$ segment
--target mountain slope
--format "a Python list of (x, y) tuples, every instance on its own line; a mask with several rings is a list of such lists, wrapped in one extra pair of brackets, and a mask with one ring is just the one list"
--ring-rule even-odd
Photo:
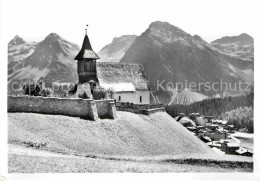
[(114, 38), (112, 42), (101, 49), (98, 53), (99, 57), (102, 58), (98, 61), (105, 62), (119, 62), (124, 55), (125, 53), (130, 47), (137, 36), (135, 35), (122, 35), (124, 36)]
[(17, 35), (8, 43), (8, 74), (12, 73), (17, 65), (20, 63), (26, 58), (32, 54), (37, 43), (35, 42), (27, 42)]
[(36, 81), (41, 80), (47, 83), (47, 86), (50, 86), (51, 83), (56, 82), (61, 83), (66, 82), (70, 82), (77, 83), (77, 78), (76, 63), (73, 59), (79, 50), (78, 46), (69, 42), (65, 40), (55, 33), (51, 33), (42, 41), (37, 44), (32, 54), (21, 61), (19, 65), (15, 66), (14, 70), (8, 74), (9, 93), (14, 93), (11, 88), (12, 83), (16, 82), (20, 83), (25, 82), (32, 80)]
[(195, 92), (192, 91), (187, 88), (185, 88), (185, 89), (179, 92), (175, 88), (172, 92), (172, 100), (168, 103), (169, 105), (174, 104), (180, 104), (187, 105), (192, 103), (195, 102), (201, 101), (208, 98), (208, 97), (202, 94)]
[[(204, 40), (197, 35), (193, 36), (174, 26), (166, 22), (157, 21), (150, 24), (149, 28), (138, 37), (136, 39), (120, 62), (127, 63), (138, 63), (143, 65), (146, 74), (149, 80), (149, 83), (153, 92), (152, 91), (153, 102), (159, 102), (168, 103), (172, 96), (172, 93), (166, 89), (169, 84), (175, 87), (175, 83), (178, 82), (183, 84), (193, 82), (198, 83), (200, 82), (204, 83), (207, 82), (211, 83), (223, 81), (230, 82), (244, 81), (253, 82), (253, 63), (221, 53), (218, 49), (204, 41)], [(205, 86), (199, 87), (197, 83), (197, 91), (208, 96), (216, 95), (216, 91), (206, 90)]]
[(242, 59), (245, 60), (253, 61), (254, 59), (254, 39), (249, 35), (245, 33), (243, 33), (238, 36), (234, 36), (230, 37), (229, 36), (223, 37), (212, 42), (211, 43), (211, 44), (222, 52), (231, 56), (237, 57)]

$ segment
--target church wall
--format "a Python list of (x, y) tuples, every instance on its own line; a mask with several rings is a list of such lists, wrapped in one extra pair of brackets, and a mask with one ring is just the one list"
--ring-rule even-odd
[[(137, 91), (133, 92), (116, 92), (115, 94), (115, 98), (117, 102), (127, 102), (137, 104), (150, 104), (150, 92), (148, 91)], [(140, 102), (140, 95), (142, 98), (142, 102)], [(121, 98), (121, 100), (119, 100), (119, 95)]]
[(140, 102), (140, 96), (142, 96), (142, 103), (140, 104), (150, 104), (150, 91), (136, 91), (137, 95), (138, 95), (137, 100), (138, 101)]

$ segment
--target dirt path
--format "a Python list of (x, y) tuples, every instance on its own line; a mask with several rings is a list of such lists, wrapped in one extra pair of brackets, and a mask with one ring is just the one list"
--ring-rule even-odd
[(77, 158), (77, 156), (61, 154), (47, 151), (36, 149), (24, 146), (12, 144), (8, 144), (9, 154), (22, 155), (33, 156), (50, 157), (58, 157), (73, 158)]
[(234, 138), (235, 138), (239, 140), (240, 146), (241, 146), (253, 151), (254, 149), (254, 135), (252, 134), (245, 133), (239, 132), (237, 132), (231, 135), (233, 139)]

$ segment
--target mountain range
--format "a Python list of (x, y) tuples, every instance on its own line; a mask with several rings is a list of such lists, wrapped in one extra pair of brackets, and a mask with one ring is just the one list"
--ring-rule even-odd
[(197, 35), (192, 36), (179, 28), (165, 22), (156, 21), (150, 24), (150, 26), (139, 36), (135, 40), (120, 62), (125, 63), (135, 63), (142, 64), (149, 81), (153, 96), (154, 102), (168, 102), (172, 99), (173, 95), (172, 91), (165, 90), (169, 84), (171, 85), (176, 83), (189, 84), (194, 81), (196, 85), (196, 91), (207, 96), (212, 96), (217, 93), (221, 93), (221, 90), (217, 91), (213, 90), (207, 90), (205, 85), (199, 87), (198, 84), (208, 82), (212, 85), (215, 82), (219, 83), (222, 81), (229, 83), (234, 83), (239, 81), (253, 83), (253, 61), (245, 61), (244, 59), (224, 53), (220, 50)]
[(101, 62), (119, 62), (121, 59), (125, 54), (125, 53), (130, 47), (137, 36), (135, 35), (122, 35), (124, 36), (114, 38), (112, 42), (101, 49), (98, 53)]
[(212, 45), (218, 49), (223, 53), (227, 54), (231, 56), (237, 57), (244, 60), (253, 61), (254, 59), (254, 39), (249, 35), (245, 33), (243, 33), (238, 36), (234, 36), (230, 37), (230, 36), (223, 37), (212, 42), (211, 43)]
[[(242, 34), (234, 37), (224, 37), (215, 41), (208, 43), (197, 35), (192, 36), (179, 28), (165, 22), (155, 21), (139, 36), (133, 35), (126, 35), (113, 39), (113, 41), (100, 50), (97, 54), (101, 57), (100, 61), (104, 61), (142, 64), (150, 85), (152, 93), (152, 102), (188, 104), (213, 96), (222, 91), (206, 91), (204, 87), (196, 91), (192, 91), (185, 89), (176, 92), (174, 88), (167, 90), (157, 90), (158, 83), (166, 88), (167, 83), (192, 83), (207, 82), (211, 83), (223, 81), (228, 82), (236, 82), (240, 81), (253, 83), (254, 60), (253, 51), (254, 46), (252, 37), (246, 34)], [(51, 33), (42, 42), (28, 42), (17, 36), (8, 43), (8, 94), (14, 93), (11, 88), (14, 82), (22, 82), (30, 80), (42, 80), (49, 83), (54, 82), (63, 83), (72, 82), (76, 83), (78, 78), (74, 58), (79, 51), (79, 46), (64, 39), (55, 33)]]
[[(76, 61), (75, 63), (74, 58), (79, 51), (79, 46), (68, 41), (64, 39), (55, 33), (51, 33), (42, 41), (38, 43), (29, 43), (23, 40), (17, 36), (9, 42), (8, 49), (9, 56), (8, 57), (8, 94), (14, 93), (21, 83), (30, 81), (31, 80), (36, 81), (40, 80), (47, 83), (46, 86), (51, 86), (51, 83), (56, 82), (57, 84), (62, 83), (77, 82), (78, 77), (77, 72)], [(12, 43), (17, 41), (18, 38), (20, 43)], [(15, 53), (11, 53), (13, 49), (16, 50)], [(11, 88), (15, 85), (16, 87), (15, 89)], [(18, 51), (20, 50), (27, 50), (25, 51)]]

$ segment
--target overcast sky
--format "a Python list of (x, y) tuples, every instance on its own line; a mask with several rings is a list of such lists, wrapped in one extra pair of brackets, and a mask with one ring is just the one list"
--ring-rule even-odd
[(180, 0), (176, 1), (172, 0), (152, 0), (148, 1), (142, 0), (48, 0), (5, 0), (2, 4), (3, 15), (6, 28), (4, 33), (8, 39), (12, 39), (16, 34), (27, 40), (41, 41), (45, 37), (52, 32), (59, 34), (64, 38), (81, 46), (83, 40), (85, 25), (89, 23), (88, 33), (93, 48), (97, 52), (104, 46), (112, 41), (113, 37), (116, 37), (127, 34), (134, 34), (139, 35), (147, 29), (150, 23), (157, 20), (166, 21), (176, 26), (193, 35), (198, 34), (204, 39), (209, 42), (226, 35), (238, 35), (244, 32), (254, 36), (256, 23), (255, 20), (257, 8), (256, 1), (249, 0), (245, 1), (237, 0)]

